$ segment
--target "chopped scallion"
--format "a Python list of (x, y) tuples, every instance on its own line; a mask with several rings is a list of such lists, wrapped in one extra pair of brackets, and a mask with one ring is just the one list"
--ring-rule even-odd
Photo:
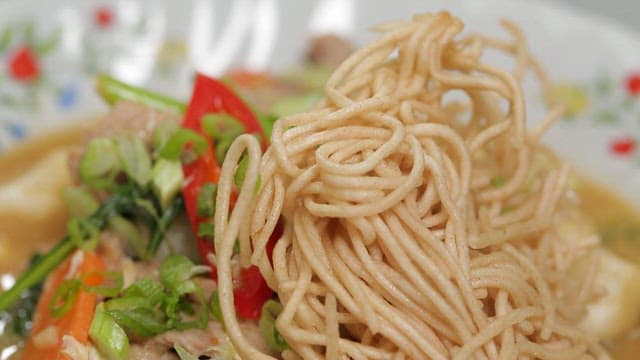
[(49, 309), (53, 317), (59, 318), (66, 314), (72, 308), (81, 285), (79, 280), (75, 279), (67, 279), (62, 282), (52, 297), (49, 304)]
[(213, 239), (215, 236), (215, 227), (213, 223), (212, 223), (203, 222), (199, 224), (197, 236), (200, 237), (207, 237)]
[[(83, 289), (91, 293), (106, 297), (112, 297), (119, 294), (124, 284), (123, 275), (121, 272), (108, 271), (110, 272), (95, 272), (84, 275), (81, 281)], [(101, 285), (87, 285), (87, 280), (93, 277), (98, 277), (101, 281)]]
[(201, 121), (204, 132), (215, 140), (218, 141), (225, 139), (233, 139), (245, 132), (244, 127), (236, 118), (226, 114), (207, 114), (202, 117)]
[(181, 165), (179, 161), (159, 158), (152, 169), (151, 188), (158, 199), (162, 208), (165, 209), (169, 206), (174, 197), (178, 195), (182, 188), (184, 177)]
[(99, 189), (112, 187), (116, 176), (121, 169), (120, 162), (115, 144), (110, 138), (97, 138), (90, 141), (82, 158), (79, 165), (79, 174), (84, 183)]
[(274, 300), (268, 300), (263, 306), (259, 323), (259, 330), (266, 344), (272, 349), (279, 352), (283, 351), (290, 348), (275, 326), (276, 318), (283, 311), (283, 306), (278, 302)]
[(90, 221), (83, 219), (71, 218), (68, 223), (67, 226), (68, 235), (72, 243), (73, 243), (80, 249), (86, 251), (92, 250), (97, 246), (100, 235), (100, 229)]
[(197, 154), (203, 153), (207, 147), (207, 140), (196, 132), (188, 129), (180, 129), (171, 135), (171, 136), (159, 150), (159, 155), (164, 158), (171, 160), (179, 160), (188, 144), (192, 144), (192, 149)]
[(199, 216), (204, 217), (212, 217), (215, 213), (215, 208), (216, 204), (215, 200), (217, 191), (217, 184), (211, 183), (206, 183), (202, 185), (197, 196), (197, 212)]
[(89, 216), (98, 209), (99, 205), (98, 201), (92, 196), (86, 188), (82, 187), (70, 187), (65, 189), (63, 196), (70, 216), (74, 218), (84, 218)]
[(144, 144), (140, 138), (134, 137), (116, 137), (114, 141), (118, 150), (118, 154), (124, 171), (130, 179), (134, 180), (143, 190), (147, 185), (151, 177), (151, 158)]
[(110, 360), (118, 360), (127, 359), (130, 347), (128, 338), (125, 332), (117, 323), (112, 316), (105, 312), (103, 304), (99, 304), (95, 312), (89, 331), (89, 336), (92, 342), (103, 356)]

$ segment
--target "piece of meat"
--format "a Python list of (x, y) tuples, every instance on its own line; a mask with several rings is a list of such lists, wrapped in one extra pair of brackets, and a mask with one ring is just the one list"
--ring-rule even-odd
[[(210, 321), (206, 329), (191, 329), (183, 331), (170, 331), (156, 336), (141, 343), (132, 344), (129, 359), (151, 359), (172, 360), (179, 359), (173, 349), (177, 343), (190, 353), (197, 357), (204, 356), (214, 359), (233, 359), (234, 350), (220, 323), (216, 321)], [(275, 356), (267, 347), (261, 336), (256, 323), (251, 321), (247, 321), (240, 324), (242, 332), (253, 345), (264, 353), (269, 353)]]
[(120, 135), (135, 136), (140, 138), (147, 146), (151, 145), (153, 132), (159, 122), (170, 121), (178, 123), (181, 121), (180, 115), (169, 112), (162, 112), (152, 109), (141, 104), (129, 101), (120, 101), (104, 116), (98, 120), (87, 132), (84, 145), (75, 147), (70, 150), (67, 160), (70, 172), (76, 185), (80, 183), (78, 172), (79, 165), (85, 150), (86, 144), (93, 139), (101, 137), (107, 137)]
[(332, 68), (336, 67), (346, 59), (354, 50), (352, 44), (342, 37), (333, 34), (329, 34), (316, 37), (311, 40), (308, 52), (307, 53), (307, 60), (314, 64), (326, 66)]
[(179, 115), (169, 112), (161, 112), (145, 106), (141, 104), (129, 101), (121, 101), (111, 108), (111, 111), (97, 122), (95, 127), (88, 132), (89, 140), (98, 137), (108, 137), (118, 135), (134, 135), (143, 140), (148, 146), (154, 130), (158, 123), (165, 121), (171, 121), (179, 123), (181, 119)]

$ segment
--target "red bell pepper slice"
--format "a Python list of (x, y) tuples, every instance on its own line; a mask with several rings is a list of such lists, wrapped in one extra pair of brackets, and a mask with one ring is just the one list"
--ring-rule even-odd
[[(248, 106), (220, 81), (197, 73), (192, 96), (183, 121), (182, 126), (192, 130), (199, 134), (204, 135), (201, 122), (203, 116), (210, 113), (225, 113), (238, 119), (244, 126), (246, 132), (260, 135), (263, 142), (263, 147), (267, 146), (264, 132), (257, 119)], [(216, 266), (208, 260), (206, 255), (214, 251), (213, 244), (209, 239), (197, 235), (200, 224), (209, 219), (198, 216), (197, 207), (198, 194), (205, 183), (217, 183), (220, 175), (220, 167), (216, 160), (214, 153), (214, 146), (210, 140), (207, 149), (193, 162), (183, 165), (185, 180), (183, 191), (186, 209), (196, 238), (198, 250), (207, 264), (213, 269), (212, 274), (215, 280), (217, 276)], [(252, 319), (258, 318), (263, 304), (272, 296), (272, 292), (260, 274), (256, 266), (241, 269), (234, 292), (236, 309), (241, 316)]]

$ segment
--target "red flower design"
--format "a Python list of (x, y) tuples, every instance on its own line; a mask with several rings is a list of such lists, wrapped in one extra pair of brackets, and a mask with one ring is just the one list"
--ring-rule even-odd
[(40, 68), (34, 51), (29, 46), (24, 46), (19, 48), (9, 56), (9, 73), (16, 79), (22, 81), (32, 81), (40, 75)]
[(628, 93), (632, 95), (640, 95), (640, 73), (636, 73), (629, 75), (626, 80), (626, 85)]
[(634, 152), (636, 148), (637, 144), (635, 139), (629, 136), (625, 136), (613, 140), (610, 145), (610, 150), (613, 154), (618, 155), (628, 155)]
[(109, 7), (104, 5), (97, 7), (94, 13), (94, 20), (97, 25), (102, 28), (107, 28), (111, 26), (114, 22), (115, 16), (113, 12)]

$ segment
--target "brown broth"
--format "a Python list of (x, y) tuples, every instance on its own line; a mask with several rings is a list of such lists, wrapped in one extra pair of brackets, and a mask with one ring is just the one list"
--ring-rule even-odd
[[(0, 210), (0, 274), (7, 273), (16, 274), (23, 270), (31, 255), (36, 251), (44, 251), (65, 235), (67, 214), (62, 199), (62, 195), (60, 191), (56, 194), (48, 194), (53, 200), (48, 208), (31, 213), (27, 211), (13, 212), (4, 205)], [(25, 174), (33, 170), (38, 163), (42, 164), (53, 159), (57, 160), (56, 164), (48, 164), (47, 168), (55, 170), (40, 180), (33, 187), (36, 192), (41, 188), (60, 190), (69, 183), (67, 166), (59, 160), (72, 146), (81, 142), (84, 126), (74, 126), (73, 128), (65, 129), (39, 136), (32, 140), (9, 151), (0, 158), (0, 189), (16, 183)]]
[[(600, 185), (583, 179), (578, 186), (577, 190), (584, 210), (594, 221), (603, 240), (603, 244), (619, 256), (640, 265), (640, 212), (627, 202), (624, 198)], [(620, 360), (637, 360), (640, 356), (640, 325), (621, 338), (606, 344), (613, 358)]]

